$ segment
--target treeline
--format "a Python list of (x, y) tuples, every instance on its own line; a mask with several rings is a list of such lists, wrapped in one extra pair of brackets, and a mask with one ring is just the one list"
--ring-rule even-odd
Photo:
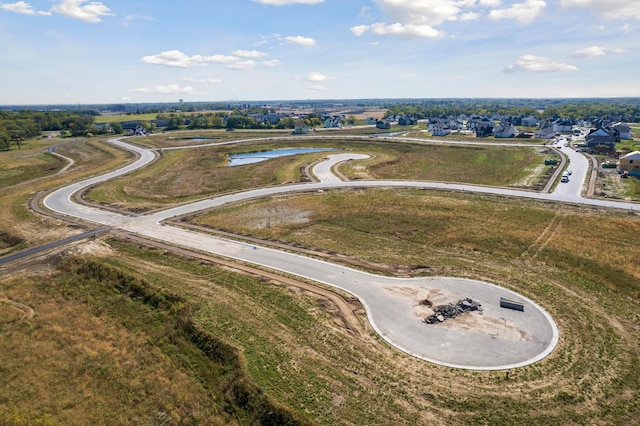
[(286, 116), (280, 117), (277, 123), (271, 123), (265, 119), (257, 120), (250, 115), (266, 115), (274, 111), (254, 110), (234, 110), (229, 114), (225, 112), (189, 113), (178, 113), (158, 114), (157, 120), (167, 120), (166, 130), (175, 130), (183, 128), (190, 129), (220, 129), (224, 128), (231, 129), (294, 129), (297, 123), (303, 124), (310, 128), (322, 126), (323, 122), (320, 115), (312, 114), (308, 115), (303, 119), (299, 119)]
[(479, 100), (475, 99), (425, 100), (400, 103), (388, 103), (386, 116), (410, 115), (420, 119), (444, 116), (473, 115), (534, 116), (540, 119), (556, 118), (622, 121), (620, 122), (635, 123), (640, 122), (640, 100), (634, 99), (560, 99), (546, 100), (524, 99), (493, 99)]
[(23, 141), (41, 136), (44, 131), (59, 131), (62, 136), (89, 136), (93, 134), (116, 133), (123, 133), (122, 125), (116, 123), (106, 126), (95, 126), (95, 113), (91, 112), (78, 113), (70, 111), (40, 112), (24, 110), (19, 112), (5, 111), (0, 111), (0, 150), (9, 150), (13, 144), (20, 148)]

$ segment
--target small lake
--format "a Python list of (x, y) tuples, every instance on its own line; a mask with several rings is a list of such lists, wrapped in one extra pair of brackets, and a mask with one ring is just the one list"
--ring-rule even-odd
[(328, 151), (335, 150), (332, 148), (289, 148), (285, 149), (279, 149), (268, 151), (234, 154), (229, 155), (229, 163), (226, 165), (230, 167), (251, 164), (260, 162), (275, 158), (292, 155)]

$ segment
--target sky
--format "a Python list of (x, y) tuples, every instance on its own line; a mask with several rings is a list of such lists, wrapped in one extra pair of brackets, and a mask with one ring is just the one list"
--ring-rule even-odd
[(640, 97), (640, 0), (179, 0), (29, 0), (9, 2), (0, 0), (0, 105), (128, 103), (154, 102), (247, 101), (274, 100), (405, 98), (535, 98)]

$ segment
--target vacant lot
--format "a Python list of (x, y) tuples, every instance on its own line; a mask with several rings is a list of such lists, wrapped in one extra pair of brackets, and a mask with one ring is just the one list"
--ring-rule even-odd
[(275, 141), (271, 143), (243, 143), (235, 146), (206, 147), (187, 150), (165, 151), (161, 159), (143, 170), (98, 186), (85, 195), (88, 200), (134, 211), (143, 211), (171, 204), (233, 191), (249, 189), (259, 186), (305, 181), (304, 167), (314, 161), (323, 157), (327, 153), (319, 153), (284, 157), (248, 166), (225, 167), (228, 153), (271, 150), (286, 147), (323, 147), (343, 149), (373, 154), (375, 159), (354, 163), (351, 169), (345, 168), (345, 174), (354, 179), (407, 179), (453, 181), (489, 185), (537, 188), (547, 181), (549, 169), (539, 167), (547, 154), (543, 151), (522, 147), (474, 147), (413, 144), (365, 139), (361, 141), (338, 139), (333, 140), (304, 138), (298, 141)]
[[(0, 194), (0, 214), (2, 218), (0, 225), (0, 255), (35, 245), (57, 240), (80, 232), (81, 228), (59, 220), (44, 217), (33, 212), (29, 207), (29, 201), (44, 191), (70, 182), (76, 179), (113, 168), (133, 157), (129, 154), (102, 143), (97, 139), (61, 139), (53, 138), (24, 141), (22, 149), (0, 153), (0, 174), (5, 176)], [(61, 159), (44, 152), (51, 146), (59, 146), (55, 151), (76, 161), (73, 167), (62, 174), (57, 174), (67, 163)]]
[[(303, 424), (308, 421), (323, 424), (633, 424), (640, 414), (640, 268), (637, 263), (640, 218), (633, 214), (484, 195), (416, 190), (373, 189), (332, 191), (258, 200), (198, 216), (193, 222), (262, 239), (265, 244), (284, 244), (290, 250), (309, 250), (327, 258), (398, 275), (444, 275), (474, 278), (502, 285), (535, 300), (555, 318), (560, 330), (559, 346), (546, 360), (509, 372), (478, 372), (450, 369), (420, 361), (390, 347), (369, 328), (362, 307), (343, 294), (362, 327), (348, 327), (335, 300), (260, 275), (259, 271), (246, 274), (210, 259), (196, 259), (115, 236), (78, 243), (28, 262), (0, 268), (0, 371), (5, 383), (0, 389), (0, 424)], [(63, 175), (23, 180), (0, 195), (2, 253), (79, 232), (79, 227), (31, 213), (26, 203), (37, 193), (130, 160), (123, 152), (98, 144), (80, 142), (64, 146), (64, 154), (79, 162)], [(245, 179), (255, 179), (252, 186), (301, 178), (300, 167), (311, 159), (278, 162), (240, 175), (206, 175), (224, 157), (176, 151), (154, 165), (157, 181), (144, 170), (123, 181), (143, 187), (140, 201), (124, 196), (131, 208), (164, 204), (153, 191), (164, 191), (163, 197), (184, 199), (243, 187)], [(449, 180), (441, 159), (460, 158), (460, 151), (417, 145), (401, 149), (395, 144), (374, 146), (364, 142), (349, 149), (375, 148), (376, 158), (341, 170), (355, 179), (405, 174), (405, 167), (429, 179), (429, 168), (440, 168), (444, 180)], [(510, 157), (488, 152), (483, 160), (465, 167), (471, 177), (475, 168), (492, 166), (493, 158), (515, 158), (517, 166), (486, 178), (512, 184), (529, 160), (516, 150)], [(194, 183), (195, 192), (168, 179), (182, 161), (207, 177)], [(439, 160), (425, 166), (429, 153)]]

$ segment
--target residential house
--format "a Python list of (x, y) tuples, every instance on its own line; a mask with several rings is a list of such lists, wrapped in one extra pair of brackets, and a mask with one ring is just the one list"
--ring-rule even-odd
[(413, 125), (417, 124), (417, 120), (415, 117), (406, 115), (398, 118), (398, 125)]
[(481, 119), (477, 120), (473, 120), (470, 126), (470, 130), (474, 130), (476, 137), (487, 137), (493, 134), (493, 123), (490, 119), (486, 117), (482, 117)]
[(376, 128), (381, 129), (389, 129), (391, 128), (391, 124), (389, 121), (383, 120), (377, 120), (376, 123)]
[(555, 136), (555, 132), (552, 123), (548, 120), (546, 120), (536, 132), (535, 131), (534, 137), (538, 139), (550, 139), (554, 137)]
[(610, 127), (604, 127), (594, 130), (586, 136), (585, 141), (586, 147), (593, 148), (599, 145), (604, 145), (611, 149), (615, 149), (615, 144), (620, 141), (620, 134), (617, 130)]
[(439, 122), (431, 125), (430, 124), (432, 135), (435, 136), (445, 136), (451, 133), (452, 131), (447, 122)]
[(502, 122), (494, 127), (493, 130), (493, 136), (496, 138), (511, 138), (515, 137), (516, 133), (516, 129), (514, 125), (510, 123), (506, 122)]
[(620, 139), (626, 140), (630, 140), (631, 138), (631, 128), (629, 125), (622, 123), (616, 123), (611, 126), (611, 127), (619, 132), (619, 135)]
[(375, 125), (376, 123), (376, 119), (373, 117), (367, 117), (365, 120), (365, 125)]
[(538, 120), (536, 117), (532, 116), (529, 116), (521, 118), (521, 125), (527, 127), (534, 127), (538, 125)]
[(553, 129), (555, 133), (572, 133), (573, 127), (573, 122), (570, 120), (565, 120), (558, 120), (553, 122)]
[(627, 172), (629, 175), (640, 176), (640, 151), (636, 151), (629, 153), (620, 158), (617, 164), (617, 169), (619, 173)]

